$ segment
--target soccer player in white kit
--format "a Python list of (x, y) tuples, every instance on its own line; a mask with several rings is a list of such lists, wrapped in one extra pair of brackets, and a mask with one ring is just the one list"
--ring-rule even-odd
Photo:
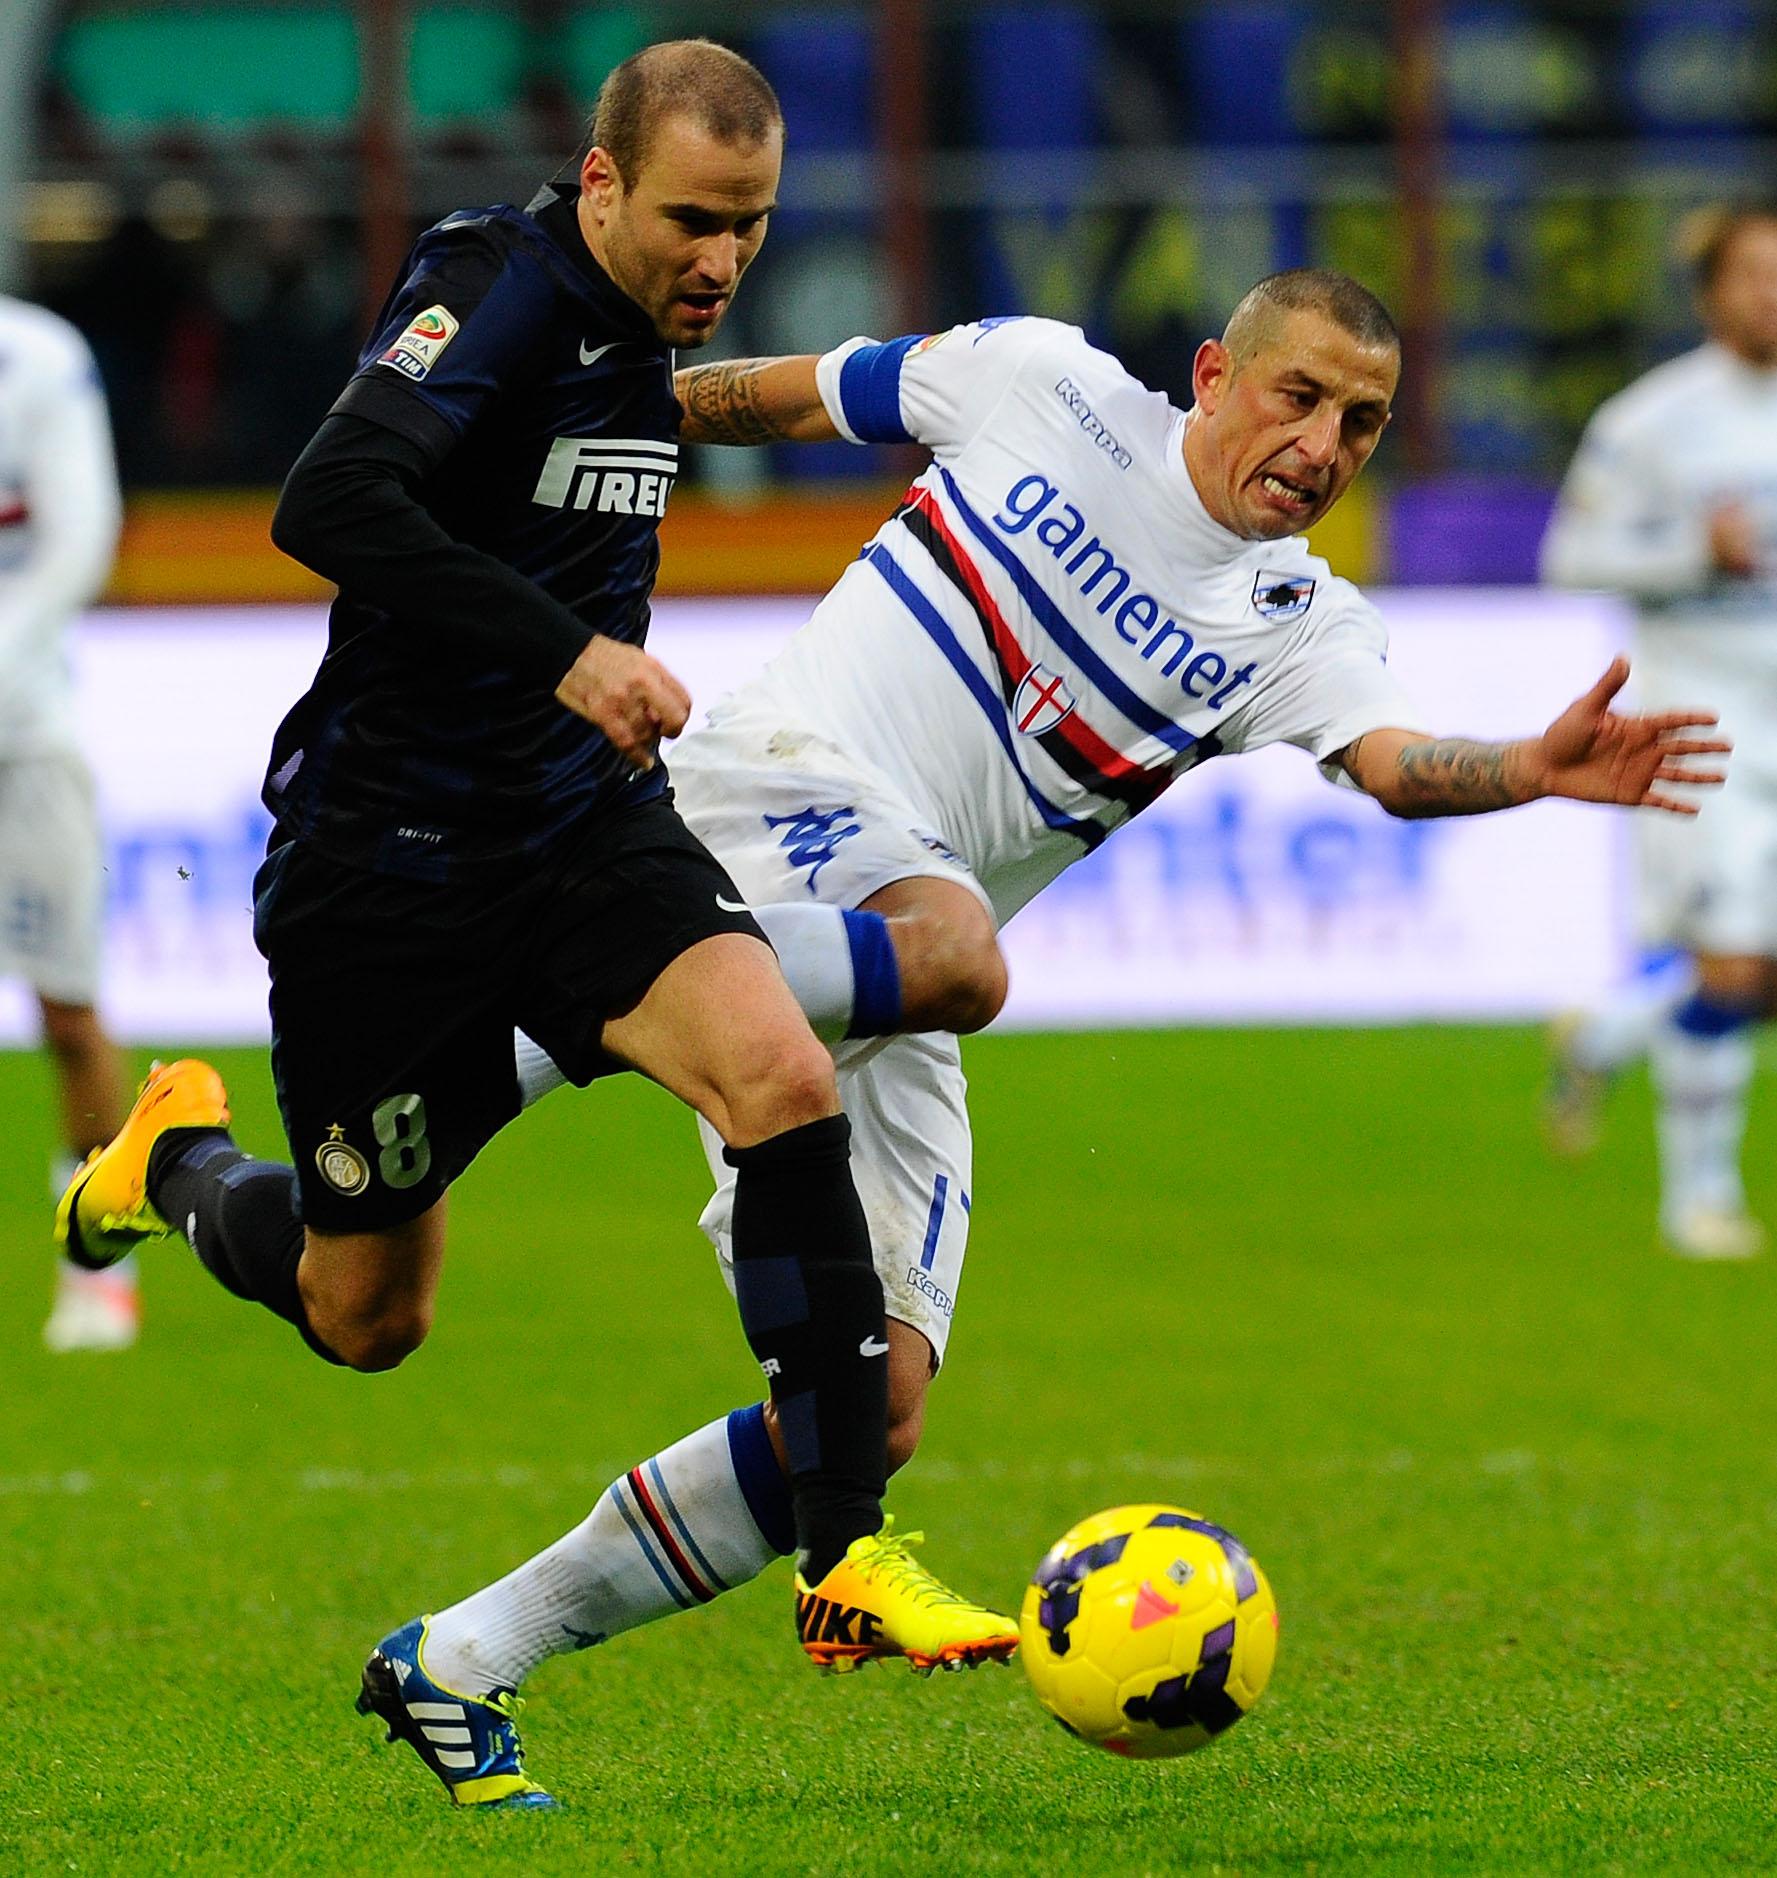
[[(126, 1107), (122, 1064), (96, 1013), (103, 876), (92, 779), (77, 743), (64, 635), (68, 622), (99, 593), (112, 563), (121, 509), (105, 399), (90, 352), (75, 328), (42, 308), (0, 296), (0, 975), (22, 979), (34, 990), (60, 1096), (60, 1151), (51, 1184), (64, 1187), (80, 1159), (117, 1130)], [(121, 1348), (136, 1340), (137, 1300), (133, 1260), (102, 1274), (81, 1272), (64, 1259), (44, 1340), (54, 1350)]]
[[(885, 345), (858, 339), (823, 357), (698, 366), (677, 376), (689, 441), (918, 440), (934, 462), (784, 652), (676, 747), (671, 766), (681, 810), (752, 902), (806, 1011), (833, 1042), (890, 1322), (890, 1467), (912, 1455), (954, 1310), (973, 1195), (969, 1125), (956, 1035), (991, 1021), (1006, 994), (998, 925), (1197, 763), (1285, 740), (1402, 816), (1481, 812), (1552, 795), (1666, 807), (1683, 758), (1726, 748), (1690, 733), (1707, 715), (1621, 718), (1607, 707), (1627, 673), (1621, 661), (1541, 737), (1503, 745), (1428, 739), (1387, 667), (1380, 616), (1297, 537), (1332, 506), (1370, 455), (1388, 419), (1400, 363), (1398, 334), (1381, 304), (1344, 276), (1305, 271), (1263, 281), (1195, 359), (1195, 410), (1179, 411), (1070, 327), (1039, 319), (991, 320)], [(711, 1598), (758, 1573), (784, 1545), (782, 1476), (737, 1438), (734, 1416), (701, 1429), (617, 1480), (580, 1527), (496, 1584), (427, 1621), (428, 1674), (478, 1699), (512, 1689), (540, 1660)], [(731, 1174), (712, 1150), (717, 1191), (702, 1222), (721, 1251), (727, 1238)], [(527, 1098), (554, 1084), (546, 1061), (520, 1047)]]
[(1630, 986), (1604, 1007), (1560, 1026), (1550, 1105), (1551, 1138), (1578, 1151), (1592, 1142), (1605, 1079), (1646, 1050), (1657, 1087), (1661, 1234), (1674, 1253), (1701, 1259), (1750, 1257), (1764, 1246), (1765, 1228), (1748, 1212), (1738, 1163), (1754, 1066), (1753, 1029), (1777, 1008), (1777, 205), (1715, 214), (1701, 231), (1695, 259), (1708, 343), (1655, 369), (1604, 404), (1592, 419), (1568, 475), (1543, 551), (1544, 578), (1564, 586), (1617, 589), (1635, 601), (1637, 691), (1653, 709), (1695, 692), (1717, 702), (1739, 749), (1731, 782), (1690, 822), (1648, 817), (1639, 827), (1639, 934), (1645, 946), (1682, 948), (1695, 962), (1664, 997)]

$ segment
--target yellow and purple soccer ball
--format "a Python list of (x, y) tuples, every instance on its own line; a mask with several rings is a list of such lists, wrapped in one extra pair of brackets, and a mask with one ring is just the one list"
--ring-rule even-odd
[(1235, 1536), (1192, 1511), (1152, 1503), (1114, 1508), (1074, 1525), (1042, 1559), (1026, 1592), (1021, 1613), (1021, 1659), (1039, 1699), (1070, 1733), (1120, 1755), (1144, 1759), (1177, 1756), (1205, 1746), (1251, 1710), (1270, 1679), (1277, 1649), (1278, 1611), (1267, 1577)]

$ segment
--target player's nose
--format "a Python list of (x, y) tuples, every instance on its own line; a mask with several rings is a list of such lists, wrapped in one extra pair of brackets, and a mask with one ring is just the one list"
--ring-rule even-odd
[(697, 270), (711, 290), (728, 290), (737, 282), (740, 270), (738, 238), (731, 229), (706, 240), (700, 248), (697, 259)]
[(1340, 415), (1334, 410), (1315, 415), (1297, 436), (1295, 446), (1297, 453), (1306, 465), (1317, 469), (1329, 467), (1337, 457), (1341, 433)]

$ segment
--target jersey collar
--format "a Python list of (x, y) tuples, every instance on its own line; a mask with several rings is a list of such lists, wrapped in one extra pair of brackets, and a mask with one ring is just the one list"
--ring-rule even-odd
[(1233, 562), (1260, 545), (1230, 530), (1211, 517), (1196, 486), (1185, 455), (1185, 436), (1191, 414), (1176, 409), (1166, 442), (1165, 465), (1168, 484), (1175, 493), (1174, 512), (1189, 546), (1213, 562)]
[(668, 349), (644, 311), (614, 283), (589, 250), (579, 224), (576, 206), (579, 193), (578, 185), (552, 181), (545, 183), (525, 209), (563, 253), (585, 283), (601, 315), (627, 337), (643, 340), (663, 353)]

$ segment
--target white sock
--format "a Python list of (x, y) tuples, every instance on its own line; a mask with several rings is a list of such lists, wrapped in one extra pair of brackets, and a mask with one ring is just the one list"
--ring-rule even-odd
[(1659, 1028), (1695, 986), (1695, 966), (1688, 954), (1668, 954), (1659, 957), (1616, 985), (1602, 1006), (1585, 1013), (1574, 1033), (1570, 1047), (1574, 1061), (1583, 1069), (1612, 1075), (1648, 1054)]
[[(818, 903), (773, 903), (752, 910), (776, 952), (783, 975), (815, 1034), (830, 1046), (853, 1034), (876, 1037), (898, 1030), (901, 1012), (899, 971), (886, 920), (879, 914)], [(567, 1080), (551, 1058), (521, 1030), (515, 1034), (515, 1064), (522, 1108), (528, 1108)]]
[(1693, 1206), (1739, 1213), (1745, 1204), (1739, 1161), (1754, 1065), (1753, 1033), (1750, 1027), (1716, 1037), (1698, 1037), (1669, 1022), (1660, 1027), (1653, 1041), (1652, 1063), (1658, 1100), (1657, 1123), (1661, 1170), (1662, 1216), (1670, 1220)]
[(828, 1045), (844, 1038), (853, 1014), (855, 983), (852, 947), (844, 909), (822, 903), (779, 903), (753, 908), (754, 915), (770, 940), (785, 978), (816, 1035)]
[(546, 1052), (521, 1030), (515, 1030), (514, 1039), (516, 1072), (522, 1109), (527, 1109), (552, 1091), (564, 1085), (568, 1079)]
[(454, 1691), (478, 1696), (498, 1687), (515, 1688), (546, 1657), (599, 1644), (620, 1632), (695, 1606), (750, 1580), (793, 1545), (789, 1490), (770, 1448), (759, 1405), (707, 1425), (615, 1481), (581, 1525), (498, 1581), (430, 1619), (424, 1662), (431, 1677)]

